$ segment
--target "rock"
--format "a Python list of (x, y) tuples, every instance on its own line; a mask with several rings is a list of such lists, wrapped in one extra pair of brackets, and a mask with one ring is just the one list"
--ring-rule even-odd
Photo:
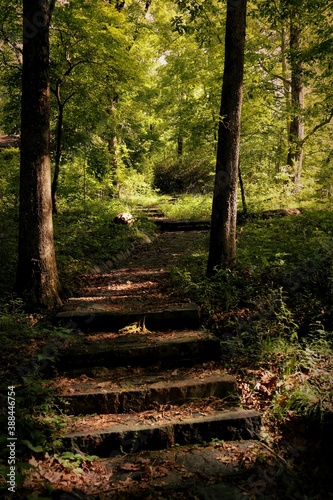
[(134, 218), (132, 214), (128, 213), (119, 213), (113, 220), (114, 223), (123, 225), (132, 226), (134, 223)]

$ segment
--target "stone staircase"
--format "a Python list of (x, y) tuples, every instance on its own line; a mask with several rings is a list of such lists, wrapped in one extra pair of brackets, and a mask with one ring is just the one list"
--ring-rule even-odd
[(236, 379), (228, 374), (221, 363), (221, 349), (219, 339), (212, 334), (201, 329), (199, 308), (192, 302), (170, 307), (144, 311), (121, 312), (117, 311), (89, 309), (74, 309), (61, 311), (56, 318), (57, 323), (72, 328), (77, 334), (75, 343), (69, 346), (63, 345), (50, 383), (55, 387), (63, 405), (72, 418), (63, 435), (63, 442), (66, 450), (97, 455), (106, 458), (142, 450), (160, 450), (179, 445), (204, 444), (216, 439), (224, 441), (258, 439), (260, 432), (260, 415), (255, 410), (244, 410), (238, 403)]
[(155, 223), (159, 231), (169, 231), (173, 232), (178, 231), (202, 231), (209, 230), (210, 226), (210, 221), (177, 220), (167, 218), (163, 212), (159, 209), (154, 207), (139, 207), (136, 211), (137, 216), (140, 218), (147, 218)]

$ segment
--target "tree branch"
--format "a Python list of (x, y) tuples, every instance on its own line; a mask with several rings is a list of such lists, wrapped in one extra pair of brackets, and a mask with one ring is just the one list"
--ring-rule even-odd
[(77, 93), (75, 92), (71, 93), (63, 102), (63, 108), (69, 100)]
[(23, 54), (23, 49), (18, 45), (10, 40), (10, 39), (6, 34), (5, 30), (3, 26), (1, 26), (0, 31), (1, 37), (3, 41), (7, 42), (7, 43), (13, 50), (18, 52), (21, 54)]
[(52, 14), (55, 7), (56, 0), (52, 0), (50, 1), (49, 10), (49, 23), (51, 20)]
[(301, 142), (301, 146), (303, 146), (305, 142), (321, 128), (326, 125), (330, 123), (333, 117), (333, 111), (332, 109), (328, 117), (317, 125), (305, 136)]
[(64, 73), (64, 76), (69, 76), (70, 74), (74, 69), (76, 67), (81, 64), (83, 64), (87, 63), (91, 64), (95, 63), (93, 61), (85, 60), (77, 61), (77, 62), (72, 64), (68, 59), (66, 59), (69, 66), (68, 70)]
[(277, 79), (281, 80), (284, 84), (291, 85), (291, 81), (290, 80), (285, 78), (281, 75), (276, 74), (271, 72), (263, 63), (260, 59), (259, 62), (259, 66), (269, 75)]
[(0, 50), (1, 58), (2, 58), (2, 62), (0, 65), (2, 65), (6, 67), (14, 69), (19, 69), (17, 68), (21, 67), (21, 62), (19, 54), (23, 54), (22, 53), (18, 48), (18, 54), (14, 54), (16, 55), (16, 64), (13, 60), (13, 62), (9, 62), (9, 59), (6, 58), (6, 55), (4, 51)]
[[(207, 20), (210, 25), (210, 26), (214, 27), (214, 26), (210, 18), (207, 13), (207, 12), (204, 7), (203, 12), (203, 13)], [(222, 40), (217, 32), (215, 34), (219, 43), (222, 44)], [(197, 0), (196, 2), (195, 0), (196, 5), (200, 5)]]

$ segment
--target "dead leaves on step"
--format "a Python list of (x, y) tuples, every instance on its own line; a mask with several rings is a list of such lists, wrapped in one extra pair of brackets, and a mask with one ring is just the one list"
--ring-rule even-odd
[(208, 398), (192, 401), (182, 405), (164, 404), (155, 403), (152, 408), (139, 413), (127, 414), (112, 414), (90, 415), (71, 421), (64, 430), (66, 433), (90, 431), (107, 429), (116, 424), (126, 425), (130, 426), (135, 425), (140, 425), (153, 426), (157, 424), (166, 424), (175, 419), (181, 421), (188, 419), (192, 417), (213, 415), (218, 411), (224, 411), (228, 406), (228, 401), (212, 396)]
[[(232, 443), (218, 442), (208, 446), (178, 447), (168, 450), (153, 452), (144, 451), (136, 454), (119, 456), (109, 459), (97, 460), (93, 462), (83, 462), (77, 470), (68, 470), (54, 457), (46, 457), (39, 459), (32, 457), (29, 462), (32, 468), (30, 475), (26, 478), (24, 486), (34, 492), (33, 498), (43, 498), (43, 488), (46, 483), (53, 489), (65, 491), (69, 493), (80, 492), (79, 498), (88, 498), (92, 500), (102, 500), (124, 498), (143, 497), (154, 500), (161, 498), (175, 499), (180, 498), (192, 499), (197, 498), (192, 494), (191, 486), (195, 486), (214, 484), (218, 476), (225, 477), (231, 477), (235, 474), (238, 483), (242, 478), (239, 474), (243, 471), (251, 472), (256, 467), (258, 454), (264, 455), (265, 451), (260, 448), (260, 443)], [(262, 486), (255, 475), (253, 480), (252, 489), (259, 492)], [(184, 487), (190, 484), (190, 491)], [(247, 487), (244, 482), (244, 493)], [(268, 477), (265, 485), (270, 482)]]
[(241, 391), (241, 403), (248, 408), (252, 408), (261, 411), (268, 405), (270, 404), (272, 397), (277, 390), (279, 381), (277, 375), (267, 370), (247, 370), (246, 375), (239, 380), (239, 387)]
[(108, 470), (105, 464), (98, 461), (89, 462), (91, 461), (82, 462), (79, 468), (71, 470), (67, 469), (56, 457), (49, 457), (47, 456), (42, 459), (30, 458), (29, 463), (31, 467), (31, 471), (24, 481), (24, 488), (36, 491), (43, 488), (46, 483), (55, 489), (64, 490), (69, 492), (75, 489), (80, 491), (87, 492), (92, 495), (97, 494), (109, 483), (113, 474), (112, 470)]
[(147, 479), (159, 478), (167, 476), (169, 472), (168, 468), (164, 466), (158, 466), (152, 465), (148, 459), (142, 459), (135, 463), (131, 462), (126, 462), (122, 464), (119, 468), (120, 471), (126, 471), (130, 472), (135, 471), (141, 471), (141, 476)]
[[(225, 371), (224, 366), (214, 361), (210, 361), (190, 368), (176, 368), (160, 370), (159, 366), (155, 365), (150, 369), (139, 367), (119, 367), (112, 369), (101, 367), (86, 368), (82, 374), (80, 370), (75, 376), (60, 376), (47, 383), (60, 394), (90, 393), (97, 388), (101, 391), (133, 387), (139, 388), (146, 388), (149, 384), (161, 382), (166, 382), (178, 380), (183, 380), (186, 378), (192, 378), (196, 380), (200, 380), (212, 375), (224, 375)], [(176, 335), (173, 331), (164, 335)]]

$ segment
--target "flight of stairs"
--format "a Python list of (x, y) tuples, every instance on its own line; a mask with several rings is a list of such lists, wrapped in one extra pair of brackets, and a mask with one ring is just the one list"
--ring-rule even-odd
[[(215, 439), (222, 440), (258, 439), (260, 432), (260, 415), (255, 410), (244, 410), (238, 406), (236, 381), (234, 377), (227, 374), (220, 362), (220, 343), (217, 337), (200, 329), (199, 310), (193, 303), (173, 310), (136, 314), (134, 322), (127, 326), (121, 326), (129, 320), (127, 316), (99, 312), (93, 315), (72, 311), (59, 313), (57, 320), (63, 324), (76, 324), (85, 335), (78, 343), (64, 350), (60, 356), (56, 368), (57, 373), (52, 382), (73, 420), (63, 438), (64, 447), (68, 450), (97, 455), (101, 457), (111, 457), (121, 453), (129, 453), (145, 449), (163, 449), (174, 445), (203, 444)], [(182, 328), (176, 329), (177, 318)]]
[[(119, 454), (136, 452), (140, 450), (159, 450), (178, 445), (203, 444), (216, 440), (235, 440), (258, 439), (260, 434), (260, 414), (254, 410), (245, 410), (239, 406), (236, 379), (227, 373), (220, 361), (221, 357), (220, 341), (216, 336), (200, 328), (200, 312), (196, 304), (187, 303), (158, 310), (122, 312), (91, 309), (61, 311), (56, 318), (57, 323), (71, 328), (77, 332), (77, 342), (61, 350), (51, 381), (71, 418), (63, 436), (64, 449), (76, 452), (92, 454), (101, 457), (113, 457)], [(154, 217), (162, 230), (182, 231), (208, 229), (204, 223), (179, 224), (163, 220), (157, 209), (152, 212), (144, 211), (145, 216)]]

